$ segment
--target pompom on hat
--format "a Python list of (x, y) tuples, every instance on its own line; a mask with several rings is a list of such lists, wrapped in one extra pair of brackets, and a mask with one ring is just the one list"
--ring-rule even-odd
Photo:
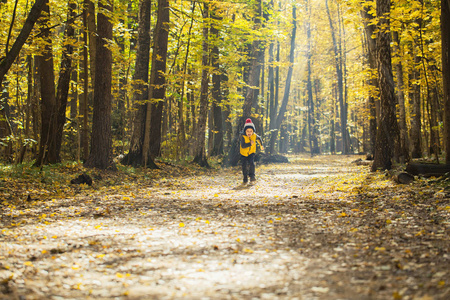
[(255, 130), (256, 132), (255, 127), (251, 119), (249, 118), (247, 119), (246, 119), (243, 131), (245, 132), (247, 130), (245, 129), (252, 128), (255, 133)]

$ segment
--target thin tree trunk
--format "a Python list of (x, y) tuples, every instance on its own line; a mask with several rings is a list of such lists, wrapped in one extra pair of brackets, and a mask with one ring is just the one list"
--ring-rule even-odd
[(111, 122), (112, 96), (111, 83), (112, 85), (112, 53), (108, 46), (107, 41), (112, 40), (112, 23), (107, 15), (104, 14), (104, 11), (113, 12), (111, 0), (104, 2), (99, 2), (99, 11), (97, 15), (97, 32), (98, 36), (95, 63), (97, 69), (95, 73), (96, 74), (94, 90), (93, 117), (91, 144), (91, 151), (88, 159), (84, 164), (85, 167), (116, 170), (112, 158), (112, 145)]
[(276, 119), (275, 126), (274, 130), (272, 131), (268, 148), (268, 152), (273, 155), (275, 147), (275, 142), (277, 138), (282, 123), (286, 112), (287, 104), (289, 99), (290, 87), (292, 78), (293, 68), (295, 49), (295, 42), (297, 25), (296, 18), (296, 8), (297, 7), (293, 6), (292, 17), (292, 22), (293, 26), (290, 45), (289, 64), (284, 93), (282, 101), (279, 112)]
[[(151, 157), (156, 157), (160, 156), (161, 146), (161, 125), (163, 108), (164, 104), (166, 85), (166, 78), (165, 78), (167, 54), (170, 15), (169, 2), (168, 0), (158, 0), (158, 13), (154, 39), (154, 49), (152, 55), (152, 63), (150, 79), (149, 96), (151, 103), (151, 108), (149, 140), (148, 143), (150, 144), (149, 153)], [(144, 145), (147, 146), (147, 141), (144, 139)], [(145, 156), (146, 151), (144, 151)]]
[(211, 60), (211, 66), (213, 67), (212, 84), (211, 97), (212, 95), (212, 110), (211, 114), (212, 118), (212, 134), (210, 137), (213, 142), (213, 147), (211, 148), (210, 156), (217, 156), (223, 154), (223, 136), (224, 136), (221, 104), (222, 100), (221, 95), (221, 73), (219, 61), (219, 33), (218, 26), (222, 18), (218, 15), (217, 8), (214, 8), (211, 13), (212, 22), (211, 31), (211, 37), (213, 41)]
[(441, 0), (441, 28), (442, 50), (442, 65), (443, 89), (444, 101), (443, 99), (444, 107), (444, 137), (445, 149), (446, 153), (445, 160), (447, 164), (450, 164), (450, 0)]
[(307, 46), (307, 89), (308, 101), (307, 99), (308, 107), (308, 120), (309, 136), (310, 152), (311, 156), (320, 152), (318, 142), (315, 117), (315, 111), (313, 95), (312, 86), (312, 82), (311, 75), (312, 77), (311, 60), (312, 60), (311, 37), (310, 19), (311, 17), (311, 5), (307, 1), (306, 8), (308, 12), (307, 19), (306, 29), (307, 41), (306, 40)]
[(342, 58), (339, 51), (339, 47), (336, 36), (336, 33), (331, 16), (330, 10), (328, 4), (328, 0), (325, 1), (330, 28), (333, 43), (333, 47), (335, 58), (335, 64), (337, 80), (339, 106), (340, 110), (340, 123), (342, 143), (342, 154), (349, 154), (349, 148), (347, 126), (347, 111), (345, 103), (344, 94), (343, 72), (342, 67)]
[(88, 11), (85, 6), (83, 9), (83, 27), (84, 25), (83, 34), (83, 60), (82, 67), (83, 73), (81, 77), (83, 78), (83, 93), (80, 100), (80, 114), (82, 117), (82, 125), (80, 121), (81, 129), (80, 140), (82, 152), (81, 156), (84, 162), (89, 158), (89, 130), (88, 126), (89, 118), (89, 65), (88, 46), (88, 42), (87, 21)]
[(178, 103), (178, 117), (179, 121), (178, 126), (178, 132), (177, 136), (179, 140), (179, 145), (180, 151), (179, 151), (181, 158), (184, 158), (186, 153), (185, 146), (186, 148), (186, 128), (184, 120), (184, 100), (186, 80), (185, 80), (187, 72), (187, 67), (190, 49), (191, 38), (191, 34), (193, 26), (194, 20), (195, 8), (196, 2), (194, 1), (192, 2), (191, 17), (191, 21), (190, 26), (188, 32), (188, 37), (185, 57), (183, 65), (182, 76), (180, 99)]
[(60, 162), (61, 160), (60, 154), (63, 137), (63, 132), (66, 121), (66, 113), (69, 91), (72, 69), (73, 69), (72, 65), (73, 45), (71, 41), (75, 35), (75, 30), (74, 25), (77, 6), (73, 0), (68, 0), (68, 18), (66, 26), (66, 31), (64, 39), (65, 42), (62, 54), (60, 71), (56, 95), (57, 114), (55, 127), (56, 133), (56, 149), (57, 161)]
[[(411, 125), (410, 135), (411, 147), (411, 158), (420, 158), (422, 157), (421, 120), (421, 105), (420, 80), (420, 72), (413, 66), (412, 71), (411, 86), (412, 84), (411, 93), (412, 104)], [(421, 59), (416, 53), (415, 58), (414, 65), (419, 64)]]
[(194, 157), (193, 161), (203, 167), (209, 167), (207, 160), (205, 148), (205, 143), (206, 125), (208, 113), (208, 90), (209, 74), (208, 70), (209, 64), (209, 24), (208, 26), (209, 18), (209, 4), (206, 2), (204, 2), (203, 11), (203, 32), (202, 55), (202, 74), (201, 81), (199, 111), (199, 116), (196, 131), (196, 136), (194, 150)]
[[(403, 159), (400, 157), (401, 161), (409, 161), (408, 133), (408, 129), (406, 123), (406, 116), (404, 91), (403, 68), (402, 62), (400, 58), (399, 61), (396, 65), (397, 77), (397, 88), (398, 106), (399, 120), (400, 140), (402, 152)], [(399, 58), (401, 57), (400, 48), (400, 41), (398, 32), (394, 31), (393, 33), (394, 45), (394, 49), (396, 54)]]

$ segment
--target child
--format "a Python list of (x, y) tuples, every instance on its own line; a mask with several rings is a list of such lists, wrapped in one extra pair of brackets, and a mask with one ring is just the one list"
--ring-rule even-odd
[(245, 185), (248, 181), (248, 177), (250, 177), (250, 182), (254, 182), (256, 180), (255, 175), (255, 166), (254, 159), (256, 151), (256, 143), (258, 142), (260, 146), (262, 151), (264, 150), (262, 143), (261, 137), (255, 133), (255, 127), (250, 118), (248, 118), (245, 123), (243, 131), (241, 135), (240, 142), (240, 151), (242, 163), (243, 181)]

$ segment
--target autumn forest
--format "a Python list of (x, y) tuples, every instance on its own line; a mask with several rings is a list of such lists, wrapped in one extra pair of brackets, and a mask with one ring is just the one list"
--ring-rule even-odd
[(200, 1), (76, 1), (60, 2), (38, 0), (34, 3), (18, 1), (3, 1), (0, 7), (2, 28), (1, 103), (0, 137), (3, 161), (11, 163), (33, 161), (36, 166), (70, 160), (84, 162), (85, 166), (103, 169), (114, 168), (113, 158), (120, 157), (123, 164), (153, 167), (154, 159), (189, 160), (207, 167), (209, 158), (222, 157), (225, 164), (234, 165), (238, 162), (236, 139), (246, 118), (251, 117), (264, 140), (268, 154), (287, 153), (334, 154), (370, 153), (375, 156), (374, 169), (390, 169), (393, 162), (404, 162), (414, 158), (429, 157), (439, 162), (447, 148), (448, 86), (446, 79), (448, 43), (444, 38), (448, 21), (446, 2), (421, 0), (383, 1)]
[[(280, 0), (226, 0), (222, 1), (116, 0), (0, 0), (0, 299), (273, 299), (450, 300), (450, 0)], [(250, 133), (243, 136), (244, 125), (252, 124), (262, 141)], [(239, 161), (248, 162), (248, 170), (240, 167)], [(241, 151), (246, 143), (247, 157)]]

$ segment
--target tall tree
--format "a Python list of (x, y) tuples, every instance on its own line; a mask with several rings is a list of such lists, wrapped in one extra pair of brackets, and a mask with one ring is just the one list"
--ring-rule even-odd
[(221, 73), (219, 59), (219, 25), (222, 18), (220, 17), (217, 5), (213, 5), (211, 12), (211, 42), (212, 46), (211, 53), (211, 67), (213, 68), (212, 81), (212, 89), (211, 93), (212, 99), (211, 113), (212, 121), (212, 128), (211, 132), (212, 146), (210, 156), (215, 156), (223, 154), (223, 138), (224, 134), (223, 130), (221, 90)]
[(143, 148), (144, 150), (145, 127), (147, 115), (147, 106), (151, 105), (147, 102), (149, 89), (148, 87), (150, 52), (150, 44), (151, 40), (150, 36), (151, 10), (151, 0), (140, 0), (139, 5), (138, 35), (136, 55), (135, 70), (133, 81), (133, 107), (135, 110), (132, 123), (132, 134), (129, 151), (121, 162), (124, 164), (138, 166), (146, 166), (154, 168), (156, 167), (148, 152), (144, 158)]
[(61, 160), (60, 154), (63, 136), (63, 131), (66, 120), (66, 111), (68, 100), (71, 77), (73, 66), (72, 68), (73, 41), (75, 34), (75, 30), (74, 26), (77, 6), (75, 0), (68, 0), (68, 19), (66, 25), (66, 30), (64, 40), (64, 45), (62, 53), (61, 63), (56, 94), (57, 112), (55, 121), (56, 121), (55, 129), (56, 139), (56, 149), (57, 161), (60, 162)]
[(41, 30), (41, 35), (43, 48), (37, 56), (36, 59), (38, 67), (41, 95), (41, 125), (39, 147), (39, 152), (34, 166), (39, 166), (43, 164), (54, 163), (58, 163), (58, 157), (56, 151), (56, 126), (57, 109), (54, 68), (50, 20), (50, 11), (49, 2), (47, 1), (42, 9), (43, 15), (39, 20), (39, 26)]
[(398, 109), (399, 121), (400, 139), (400, 143), (401, 149), (404, 149), (404, 155), (403, 160), (408, 161), (409, 159), (408, 133), (408, 129), (406, 123), (406, 114), (404, 90), (403, 70), (403, 66), (402, 62), (400, 58), (400, 40), (398, 31), (393, 31), (393, 37), (395, 53), (398, 60), (396, 64), (397, 89)]
[[(244, 125), (246, 119), (252, 115), (252, 108), (257, 99), (259, 91), (259, 85), (262, 61), (261, 39), (257, 38), (254, 38), (251, 45), (249, 57), (250, 61), (250, 69), (247, 83), (248, 87), (246, 90), (242, 111), (242, 116), (238, 117), (236, 121), (236, 129), (227, 159), (226, 163), (233, 166), (237, 165), (240, 157), (239, 146), (239, 137), (241, 129)], [(259, 31), (262, 25), (262, 4), (261, 0), (257, 0), (254, 5), (254, 30)]]
[[(151, 105), (150, 110), (150, 128), (148, 140), (144, 140), (144, 147), (149, 146), (148, 152), (149, 151), (151, 157), (156, 157), (160, 155), (161, 147), (161, 127), (162, 115), (164, 103), (166, 87), (166, 68), (168, 41), (170, 15), (169, 0), (158, 0), (158, 4), (157, 21), (155, 29), (154, 42), (154, 49), (152, 55), (152, 63), (150, 79), (149, 96)], [(145, 154), (148, 151), (144, 148), (144, 157), (148, 157)]]
[(309, 143), (311, 156), (312, 155), (321, 153), (320, 152), (318, 140), (318, 132), (316, 123), (315, 108), (313, 96), (312, 79), (312, 71), (311, 67), (312, 53), (311, 28), (310, 24), (311, 16), (311, 5), (307, 1), (306, 5), (307, 15), (306, 20), (307, 50), (307, 77), (308, 117), (309, 139)]
[(442, 63), (443, 83), (444, 105), (444, 136), (446, 155), (445, 159), (447, 164), (450, 164), (450, 0), (441, 0), (441, 27), (442, 49)]
[(376, 41), (373, 37), (376, 27), (374, 24), (375, 17), (369, 12), (372, 10), (371, 1), (366, 1), (361, 12), (364, 22), (365, 32), (366, 52), (365, 54), (369, 70), (369, 77), (367, 80), (367, 84), (369, 87), (369, 91), (367, 101), (367, 105), (369, 113), (369, 138), (370, 140), (368, 152), (374, 154), (377, 128), (377, 111), (379, 111), (379, 101), (376, 101), (375, 95), (377, 95), (377, 86), (376, 63)]
[(286, 79), (285, 88), (282, 100), (278, 114), (274, 125), (275, 127), (271, 131), (271, 135), (268, 147), (268, 152), (272, 154), (275, 152), (275, 143), (283, 121), (286, 113), (289, 96), (294, 64), (295, 44), (297, 24), (296, 15), (296, 9), (295, 4), (292, 9), (292, 25), (293, 25), (290, 43), (289, 64), (288, 71)]
[(336, 35), (336, 30), (331, 16), (331, 12), (328, 4), (328, 0), (325, 1), (330, 28), (333, 44), (333, 48), (335, 60), (336, 76), (337, 79), (338, 97), (340, 112), (340, 124), (342, 143), (342, 154), (348, 154), (350, 150), (350, 144), (348, 139), (347, 118), (347, 106), (345, 102), (344, 95), (343, 61), (342, 52), (340, 49)]
[(108, 44), (112, 41), (112, 23), (109, 17), (113, 10), (111, 0), (99, 1), (99, 10), (97, 14), (97, 32), (98, 36), (95, 63), (96, 66), (94, 91), (93, 118), (90, 155), (84, 165), (87, 167), (102, 169), (116, 169), (112, 159), (112, 145), (111, 122), (112, 96), (111, 90), (112, 76), (112, 53)]
[(201, 85), (200, 92), (199, 115), (196, 131), (196, 136), (194, 148), (194, 157), (193, 161), (203, 167), (209, 167), (206, 156), (205, 141), (206, 127), (208, 111), (208, 96), (209, 70), (209, 6), (208, 2), (204, 2), (203, 11), (203, 31), (202, 54), (202, 66)]
[(379, 18), (378, 31), (376, 43), (378, 79), (380, 95), (380, 120), (377, 132), (374, 156), (374, 161), (371, 170), (375, 171), (379, 169), (391, 169), (392, 165), (392, 159), (395, 153), (400, 153), (394, 149), (399, 149), (399, 131), (396, 116), (396, 103), (394, 87), (394, 82), (391, 61), (391, 51), (390, 46), (391, 42), (390, 23), (390, 0), (377, 0), (376, 4), (377, 16)]

